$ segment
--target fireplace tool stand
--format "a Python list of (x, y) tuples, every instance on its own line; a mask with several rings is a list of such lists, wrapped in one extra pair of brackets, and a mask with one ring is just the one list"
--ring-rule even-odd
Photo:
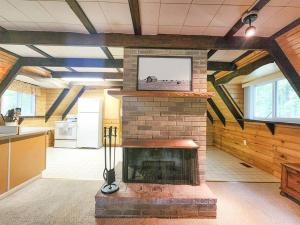
[[(103, 177), (105, 181), (105, 183), (101, 188), (101, 192), (104, 194), (111, 194), (119, 190), (119, 186), (116, 184), (115, 175), (115, 159), (116, 143), (117, 131), (117, 127), (113, 127), (111, 126), (108, 128), (104, 127), (104, 150), (105, 164), (105, 168), (103, 172)], [(113, 155), (113, 161), (112, 158), (112, 138), (114, 138)], [(107, 138), (108, 140), (108, 147), (107, 144)], [(114, 129), (114, 134), (113, 135), (113, 131)], [(107, 133), (108, 130), (108, 135)]]

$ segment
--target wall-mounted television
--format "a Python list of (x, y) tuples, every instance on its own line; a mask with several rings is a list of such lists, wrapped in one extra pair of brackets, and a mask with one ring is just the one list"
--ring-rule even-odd
[(138, 68), (137, 90), (142, 90), (165, 91), (192, 91), (192, 57), (182, 57), (160, 56), (138, 56)]

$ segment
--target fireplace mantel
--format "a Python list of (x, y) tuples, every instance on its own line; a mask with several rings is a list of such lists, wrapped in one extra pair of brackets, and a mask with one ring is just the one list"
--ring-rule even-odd
[(136, 97), (174, 97), (181, 98), (179, 97), (194, 98), (202, 98), (207, 99), (212, 97), (216, 94), (213, 92), (199, 92), (201, 93), (193, 92), (188, 92), (168, 91), (134, 91), (116, 90), (109, 90), (107, 93), (112, 96), (119, 97), (129, 97), (127, 96)]
[(127, 148), (135, 148), (139, 149), (144, 148), (159, 148), (178, 149), (198, 149), (199, 147), (193, 140), (189, 139), (129, 139), (123, 141), (122, 147)]

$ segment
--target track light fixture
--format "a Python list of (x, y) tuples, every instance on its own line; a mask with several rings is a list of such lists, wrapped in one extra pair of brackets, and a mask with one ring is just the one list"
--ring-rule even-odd
[(248, 11), (250, 12), (245, 13), (242, 18), (242, 22), (245, 24), (249, 24), (249, 27), (246, 28), (245, 33), (246, 37), (250, 37), (255, 35), (256, 31), (256, 27), (251, 24), (256, 20), (258, 16), (257, 11)]

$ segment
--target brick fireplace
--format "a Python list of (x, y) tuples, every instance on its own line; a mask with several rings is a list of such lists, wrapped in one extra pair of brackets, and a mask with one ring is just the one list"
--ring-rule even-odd
[[(206, 126), (206, 118), (207, 104), (205, 98), (177, 97), (161, 97), (152, 95), (151, 97), (127, 96), (122, 97), (122, 115), (123, 161), (123, 179), (120, 191), (106, 197), (99, 192), (96, 196), (96, 217), (162, 217), (166, 218), (175, 217), (216, 217), (216, 199), (205, 183)], [(183, 56), (192, 58), (192, 88), (194, 93), (205, 93), (207, 89), (207, 52), (203, 50), (176, 50), (154, 49), (124, 49), (124, 73), (123, 90), (136, 92), (137, 88), (137, 63), (139, 55), (148, 56)], [(184, 146), (178, 146), (173, 143), (190, 143)]]

